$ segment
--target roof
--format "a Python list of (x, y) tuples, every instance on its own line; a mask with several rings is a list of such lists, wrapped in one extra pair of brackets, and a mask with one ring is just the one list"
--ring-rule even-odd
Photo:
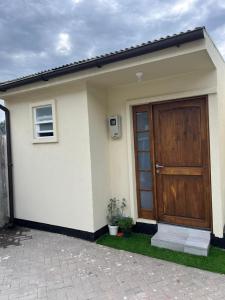
[(96, 57), (75, 62), (51, 69), (29, 75), (12, 80), (0, 83), (0, 91), (4, 92), (10, 89), (33, 83), (40, 81), (47, 81), (53, 78), (93, 68), (100, 68), (108, 64), (121, 61), (146, 54), (165, 49), (170, 47), (177, 46), (179, 47), (182, 44), (198, 40), (204, 38), (204, 31), (205, 27), (197, 27), (197, 28), (169, 36), (163, 37), (157, 40), (149, 41), (145, 43), (102, 55)]

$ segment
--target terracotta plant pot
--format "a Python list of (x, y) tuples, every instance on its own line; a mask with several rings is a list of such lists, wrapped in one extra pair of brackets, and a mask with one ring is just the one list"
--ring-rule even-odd
[(123, 237), (124, 233), (123, 235), (123, 232), (118, 232), (117, 235), (119, 237)]

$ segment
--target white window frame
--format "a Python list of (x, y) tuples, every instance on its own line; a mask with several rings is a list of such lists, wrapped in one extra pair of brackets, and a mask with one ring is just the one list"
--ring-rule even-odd
[[(50, 101), (46, 101), (38, 102), (30, 104), (30, 110), (32, 129), (32, 143), (53, 143), (58, 142), (57, 134), (56, 121), (56, 113), (55, 100), (48, 100)], [(39, 121), (39, 123), (36, 119), (36, 109), (43, 107), (47, 107), (45, 106), (51, 106), (52, 108), (52, 120), (50, 121)], [(52, 123), (53, 127), (53, 130), (40, 131), (43, 133), (53, 132), (53, 136), (51, 136), (39, 137), (37, 134), (37, 125), (42, 124), (49, 124), (47, 123)]]

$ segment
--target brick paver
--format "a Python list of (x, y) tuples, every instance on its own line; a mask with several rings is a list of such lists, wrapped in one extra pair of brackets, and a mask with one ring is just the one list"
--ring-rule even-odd
[(93, 243), (61, 235), (32, 230), (26, 232), (18, 243), (10, 242), (8, 247), (0, 247), (0, 300), (23, 299), (36, 299), (40, 300), (49, 299), (59, 300), (70, 299), (94, 299), (98, 300), (105, 299), (121, 300), (146, 299), (196, 299), (200, 300), (207, 299), (225, 299), (225, 276), (182, 266), (175, 264), (123, 251), (120, 251), (97, 245)]

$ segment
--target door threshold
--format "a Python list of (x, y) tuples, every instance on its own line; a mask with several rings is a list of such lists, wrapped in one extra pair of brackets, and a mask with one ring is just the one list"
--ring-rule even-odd
[(200, 227), (190, 226), (180, 224), (172, 223), (165, 222), (159, 221), (161, 222), (157, 222), (157, 224), (161, 224), (165, 225), (174, 226), (185, 228), (195, 229), (197, 230), (210, 231), (211, 233), (211, 229), (209, 228)]
[(146, 219), (142, 218), (138, 218), (137, 217), (136, 222), (150, 224), (157, 224), (157, 221), (155, 220)]

